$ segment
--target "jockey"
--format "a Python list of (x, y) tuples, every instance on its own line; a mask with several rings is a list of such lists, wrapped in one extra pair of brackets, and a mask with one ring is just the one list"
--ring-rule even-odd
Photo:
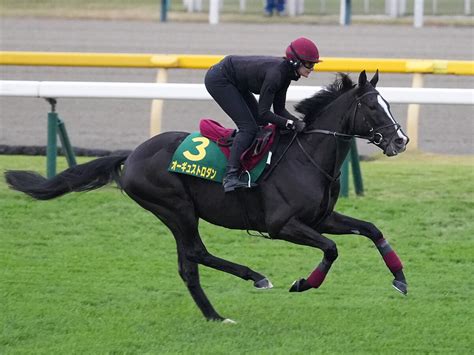
[[(318, 49), (311, 40), (302, 37), (292, 41), (287, 48), (285, 57), (253, 56), (227, 56), (221, 61), (209, 69), (205, 77), (205, 85), (209, 93), (219, 105), (235, 123), (238, 129), (232, 147), (223, 183), (225, 192), (233, 191), (238, 188), (248, 188), (247, 182), (240, 180), (241, 171), (240, 158), (243, 153), (253, 142), (259, 126), (271, 123), (283, 128), (300, 131), (304, 129), (305, 123), (290, 113), (285, 108), (287, 90), (292, 80), (297, 81), (301, 76), (308, 77), (313, 70), (315, 63), (321, 62)], [(260, 94), (258, 103), (253, 94)], [(271, 111), (272, 104), (274, 112)]]

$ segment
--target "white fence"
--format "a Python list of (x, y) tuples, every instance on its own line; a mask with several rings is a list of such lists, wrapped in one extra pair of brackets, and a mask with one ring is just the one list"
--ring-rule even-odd
[[(33, 81), (18, 81), (0, 80), (0, 96), (20, 97), (55, 98), (102, 98), (145, 99), (212, 100), (203, 84), (151, 83), (96, 82)], [(386, 87), (381, 87), (377, 89), (390, 103), (414, 104), (451, 104), (474, 105), (474, 89), (424, 88)], [(287, 100), (294, 102), (314, 95), (322, 87), (312, 86), (291, 86), (287, 94)]]
[[(162, 112), (162, 100), (212, 100), (203, 84), (151, 83), (92, 82), (29, 81), (0, 81), (0, 96), (14, 97), (59, 98), (148, 99), (153, 100), (150, 121), (150, 136), (155, 135), (161, 131)], [(392, 103), (409, 104), (407, 119), (407, 132), (411, 139), (411, 149), (416, 150), (418, 146), (418, 104), (447, 104), (474, 105), (474, 89), (422, 88), (382, 87), (377, 89), (386, 100)], [(315, 86), (291, 86), (287, 93), (287, 101), (295, 102), (312, 96), (322, 88)]]
[[(385, 0), (384, 13), (389, 17), (394, 18), (406, 15), (411, 12), (413, 15), (413, 23), (415, 27), (422, 27), (423, 23), (424, 13), (427, 11), (426, 6), (432, 10), (427, 12), (432, 15), (436, 15), (440, 14), (439, 5), (439, 0)], [(317, 6), (315, 1), (310, 1), (306, 2), (306, 7), (318, 7), (319, 14), (327, 14), (327, 10), (329, 6), (329, 2), (339, 2), (340, 22), (341, 25), (348, 25), (350, 16), (347, 11), (353, 12), (352, 8), (361, 1), (353, 0), (319, 0)], [(222, 0), (206, 0), (206, 5), (209, 9), (209, 24), (219, 24), (219, 13), (230, 4)], [(305, 0), (286, 0), (286, 10), (289, 16), (297, 16), (305, 14)], [(187, 9), (188, 12), (200, 12), (204, 10), (203, 0), (183, 0), (183, 4)], [(464, 8), (455, 15), (459, 16), (464, 15), (471, 16), (471, 4), (472, 0), (449, 0), (451, 7), (455, 1), (457, 6), (461, 5)], [(369, 0), (363, 0), (363, 13), (368, 14), (371, 10), (371, 6), (376, 2)], [(247, 4), (247, 0), (239, 0), (239, 10), (242, 14), (246, 12)], [(265, 0), (256, 2), (261, 3), (260, 7), (263, 11)], [(447, 5), (443, 3), (443, 9)], [(410, 12), (408, 6), (412, 8)]]

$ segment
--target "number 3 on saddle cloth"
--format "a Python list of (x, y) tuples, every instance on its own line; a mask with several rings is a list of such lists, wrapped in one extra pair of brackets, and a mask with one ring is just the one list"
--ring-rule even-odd
[[(221, 183), (224, 176), (228, 158), (230, 154), (230, 149), (235, 133), (234, 129), (226, 128), (217, 122), (210, 119), (202, 119), (200, 122), (200, 132), (196, 132), (192, 133), (179, 145), (174, 154), (168, 169), (171, 172), (190, 175)], [(266, 165), (270, 164), (271, 156), (270, 150), (275, 136), (276, 129), (276, 125), (269, 125), (260, 128), (254, 141), (248, 149), (241, 155), (241, 164), (244, 170), (248, 172), (247, 176), (251, 182), (256, 182), (264, 170)]]

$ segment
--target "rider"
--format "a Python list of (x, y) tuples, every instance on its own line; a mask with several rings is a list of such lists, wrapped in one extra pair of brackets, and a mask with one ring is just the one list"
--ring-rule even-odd
[[(287, 48), (285, 57), (253, 56), (227, 56), (217, 64), (211, 67), (205, 77), (205, 85), (209, 93), (219, 105), (235, 123), (238, 129), (232, 145), (229, 159), (223, 183), (225, 192), (233, 191), (238, 188), (248, 187), (247, 182), (240, 180), (241, 167), (240, 158), (243, 153), (253, 142), (259, 126), (271, 123), (275, 124), (279, 127), (299, 131), (304, 129), (305, 123), (294, 116), (285, 109), (286, 95), (290, 82), (298, 80), (301, 76), (308, 77), (314, 68), (315, 63), (321, 62), (318, 49), (312, 41), (303, 36), (291, 42)], [(260, 94), (258, 103), (253, 94)], [(274, 112), (270, 111), (272, 104)]]

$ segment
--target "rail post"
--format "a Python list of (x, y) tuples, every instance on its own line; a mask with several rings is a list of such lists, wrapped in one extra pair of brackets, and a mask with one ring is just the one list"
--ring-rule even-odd
[(58, 117), (57, 120), (57, 132), (60, 138), (60, 139), (64, 154), (68, 163), (68, 166), (71, 167), (77, 165), (74, 152), (68, 135), (66, 129), (64, 121), (62, 120)]
[(355, 192), (357, 196), (363, 195), (364, 192), (362, 175), (360, 167), (360, 164), (356, 141), (353, 139), (351, 143), (351, 147), (349, 153), (346, 158), (343, 164), (341, 169), (340, 188), (340, 197), (349, 197), (349, 174), (350, 176), (349, 164), (352, 171), (354, 187)]
[(161, 7), (160, 18), (161, 22), (166, 22), (167, 20), (167, 13), (169, 5), (169, 0), (161, 0)]
[(363, 195), (364, 193), (363, 182), (361, 170), (360, 165), (359, 155), (358, 153), (356, 141), (353, 139), (351, 145), (350, 153), (351, 159), (351, 166), (354, 184), (354, 187), (356, 195)]
[(215, 25), (219, 23), (219, 18), (220, 4), (219, 0), (210, 0), (209, 5), (209, 24), (214, 25)]
[(340, 186), (340, 196), (343, 197), (348, 197), (349, 193), (349, 167), (350, 155), (347, 155), (345, 159), (341, 169)]
[(46, 149), (47, 161), (47, 178), (53, 178), (56, 174), (57, 147), (57, 121), (58, 119), (56, 111), (56, 99), (50, 98), (45, 99), (51, 106), (51, 110), (48, 114), (47, 133), (47, 145)]
[[(153, 99), (152, 102), (150, 122), (150, 137), (154, 136), (160, 133), (161, 131), (162, 117), (164, 100), (160, 99)], [(168, 76), (167, 69), (163, 68), (159, 68), (157, 73), (156, 80), (157, 83), (166, 83)]]
[(423, 13), (424, 11), (424, 4), (423, 0), (415, 0), (414, 3), (414, 26), (415, 28), (419, 28), (423, 27), (424, 17)]
[[(407, 114), (407, 134), (410, 138), (410, 143), (406, 148), (413, 151), (418, 149), (418, 132), (419, 122), (420, 104), (409, 104)], [(423, 87), (423, 74), (418, 73), (414, 73), (413, 77), (412, 86), (414, 88), (419, 88)]]
[(351, 0), (340, 0), (340, 19), (339, 21), (340, 25), (344, 25), (347, 26), (351, 24), (351, 13), (352, 11)]
[(46, 152), (47, 164), (47, 178), (53, 178), (56, 174), (57, 156), (58, 152), (57, 143), (57, 136), (59, 136), (65, 157), (66, 157), (69, 167), (75, 166), (76, 164), (75, 156), (68, 136), (64, 122), (59, 117), (56, 111), (57, 100), (53, 98), (46, 98), (46, 100), (51, 106), (51, 110), (48, 114), (47, 143)]

